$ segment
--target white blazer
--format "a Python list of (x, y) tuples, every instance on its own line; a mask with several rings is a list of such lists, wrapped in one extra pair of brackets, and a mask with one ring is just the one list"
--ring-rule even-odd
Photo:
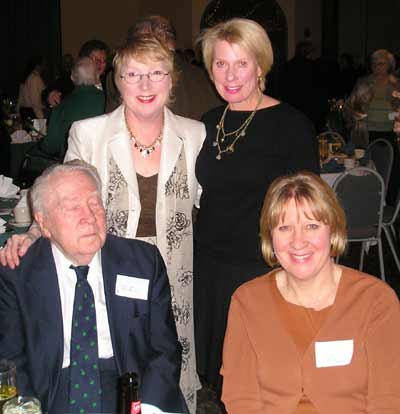
[[(174, 115), (169, 109), (165, 109), (162, 147), (157, 189), (156, 218), (157, 245), (166, 264), (171, 288), (172, 305), (179, 338), (183, 351), (182, 355), (181, 388), (191, 412), (195, 412), (196, 400), (192, 398), (199, 386), (196, 370), (194, 347), (193, 304), (193, 240), (192, 209), (198, 195), (199, 186), (195, 176), (195, 163), (206, 134), (204, 125), (200, 122)], [(109, 195), (109, 182), (114, 180), (110, 161), (119, 168), (117, 182), (123, 182), (122, 201), (116, 198), (117, 204), (106, 208), (118, 217), (123, 212), (125, 237), (134, 238), (136, 234), (141, 208), (137, 179), (129, 135), (124, 118), (124, 105), (109, 114), (76, 122), (71, 127), (65, 160), (81, 159), (96, 167), (102, 181), (102, 197), (105, 204)], [(119, 210), (122, 203), (124, 208)]]

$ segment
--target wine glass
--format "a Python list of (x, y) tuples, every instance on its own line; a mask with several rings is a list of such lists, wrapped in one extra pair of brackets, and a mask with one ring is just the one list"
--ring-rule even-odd
[(4, 405), (3, 410), (3, 414), (42, 414), (40, 401), (33, 397), (25, 397), (19, 396), (10, 400)]
[(5, 360), (0, 360), (0, 412), (5, 402), (9, 400), (17, 395), (16, 380), (16, 368), (15, 364), (11, 361)]

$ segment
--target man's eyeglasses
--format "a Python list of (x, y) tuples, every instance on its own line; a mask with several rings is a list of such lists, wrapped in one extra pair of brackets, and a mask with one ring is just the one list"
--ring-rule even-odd
[(138, 83), (138, 82), (142, 81), (143, 77), (147, 77), (151, 82), (159, 82), (163, 80), (168, 74), (169, 76), (169, 72), (163, 72), (159, 70), (155, 70), (157, 71), (150, 72), (146, 74), (142, 74), (133, 72), (129, 72), (124, 75), (120, 75), (120, 78), (124, 79), (127, 83), (132, 84)]

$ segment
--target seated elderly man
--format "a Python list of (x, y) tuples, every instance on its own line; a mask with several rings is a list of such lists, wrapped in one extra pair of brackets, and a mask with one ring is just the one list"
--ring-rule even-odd
[(43, 412), (52, 414), (71, 413), (114, 413), (116, 409), (117, 379), (123, 373), (133, 371), (140, 376), (140, 395), (143, 402), (168, 412), (187, 412), (179, 388), (181, 357), (171, 306), (170, 290), (164, 263), (156, 247), (143, 242), (106, 235), (105, 214), (101, 199), (99, 178), (95, 169), (82, 161), (75, 160), (65, 164), (50, 167), (36, 181), (31, 191), (32, 209), (43, 235), (32, 247), (16, 269), (0, 268), (0, 359), (14, 360), (17, 367), (17, 383), (19, 394), (35, 396), (42, 402)]

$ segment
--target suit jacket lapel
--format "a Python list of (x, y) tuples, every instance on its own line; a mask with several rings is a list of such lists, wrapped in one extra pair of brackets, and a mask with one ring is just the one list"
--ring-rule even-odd
[(125, 324), (127, 320), (123, 319), (121, 321), (121, 315), (130, 315), (131, 302), (128, 298), (116, 297), (115, 293), (116, 277), (117, 279), (118, 260), (119, 256), (118, 252), (113, 251), (112, 246), (106, 240), (106, 242), (101, 251), (101, 260), (107, 311), (113, 349), (117, 370), (121, 376), (123, 372), (122, 367), (126, 366), (126, 361), (127, 331)]
[[(49, 241), (43, 238), (38, 241), (37, 252), (27, 285), (27, 297), (35, 298), (35, 302), (41, 305), (37, 307), (31, 307), (33, 314), (29, 315), (30, 320), (35, 321), (40, 321), (45, 327), (46, 333), (39, 338), (41, 345), (35, 344), (35, 348), (31, 348), (32, 344), (28, 344), (28, 349), (32, 349), (35, 354), (34, 357), (35, 365), (34, 370), (39, 374), (32, 377), (38, 380), (34, 386), (39, 395), (45, 395), (48, 387), (48, 401), (47, 406), (51, 408), (58, 385), (63, 359), (63, 342), (64, 336), (63, 331), (62, 312), (56, 268)], [(43, 381), (43, 378), (47, 378), (49, 382)]]

